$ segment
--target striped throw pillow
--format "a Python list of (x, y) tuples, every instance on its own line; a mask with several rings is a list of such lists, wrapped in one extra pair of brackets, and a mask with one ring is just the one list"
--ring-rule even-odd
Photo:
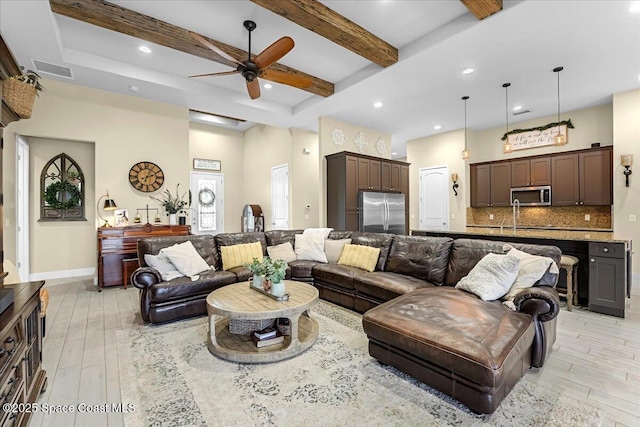
[(360, 268), (369, 272), (374, 272), (380, 253), (380, 248), (375, 248), (368, 246), (362, 245), (346, 244), (338, 261), (338, 264), (348, 266)]
[(262, 246), (260, 242), (255, 242), (253, 243), (241, 244), (229, 246), (220, 246), (220, 250), (222, 259), (223, 270), (229, 270), (233, 268), (242, 266), (245, 264), (250, 263), (255, 258), (262, 262), (263, 257)]

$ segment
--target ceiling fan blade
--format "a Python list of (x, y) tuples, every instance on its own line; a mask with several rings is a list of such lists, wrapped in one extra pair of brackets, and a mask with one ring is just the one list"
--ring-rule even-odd
[(260, 70), (266, 68), (287, 54), (295, 46), (293, 39), (287, 36), (281, 38), (272, 44), (255, 57), (253, 61)]
[(247, 81), (246, 83), (248, 92), (251, 98), (251, 99), (255, 99), (259, 98), (261, 94), (259, 82), (257, 78), (256, 78), (252, 81)]
[(311, 79), (306, 77), (294, 74), (290, 74), (277, 70), (268, 69), (260, 71), (260, 77), (271, 81), (299, 88), (305, 88), (310, 87), (312, 83)]
[(204, 74), (195, 75), (187, 76), (190, 78), (202, 77), (211, 76), (219, 76), (230, 75), (239, 73), (239, 71), (238, 70), (234, 70), (232, 71), (220, 72)]
[(196, 33), (189, 31), (190, 36), (195, 40), (204, 46), (210, 49), (220, 57), (215, 59), (215, 61), (220, 63), (234, 68), (238, 65), (241, 65), (241, 62), (240, 62), (206, 39), (200, 35)]

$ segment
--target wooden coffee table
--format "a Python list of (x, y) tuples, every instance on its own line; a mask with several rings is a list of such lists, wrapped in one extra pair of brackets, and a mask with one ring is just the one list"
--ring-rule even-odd
[[(211, 353), (224, 359), (244, 363), (261, 363), (278, 361), (292, 357), (306, 350), (317, 341), (319, 330), (317, 321), (309, 316), (309, 308), (319, 300), (319, 292), (314, 286), (300, 282), (285, 280), (286, 292), (291, 295), (287, 301), (277, 301), (250, 288), (248, 281), (222, 287), (209, 294), (206, 300), (210, 328), (208, 347)], [(288, 318), (291, 326), (291, 334), (285, 338), (283, 343), (257, 348), (249, 335), (230, 334), (228, 326), (230, 319), (258, 320)]]

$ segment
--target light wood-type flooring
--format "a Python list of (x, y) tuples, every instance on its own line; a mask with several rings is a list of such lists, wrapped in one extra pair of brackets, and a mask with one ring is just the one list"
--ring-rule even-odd
[[(121, 403), (116, 333), (120, 329), (128, 330), (137, 328), (142, 323), (139, 313), (137, 289), (108, 288), (99, 294), (92, 278), (84, 280), (48, 281), (46, 286), (50, 293), (50, 301), (46, 319), (47, 329), (43, 347), (43, 365), (48, 375), (48, 388), (38, 401), (63, 405), (117, 403)], [(625, 319), (591, 313), (579, 307), (570, 312), (563, 309), (559, 315), (558, 336), (554, 349), (544, 368), (530, 371), (524, 379), (605, 410), (604, 426), (640, 426), (640, 293), (637, 283), (632, 298), (627, 300), (628, 310)], [(38, 413), (31, 418), (30, 426), (123, 426), (123, 418), (121, 413), (72, 413), (49, 415)]]

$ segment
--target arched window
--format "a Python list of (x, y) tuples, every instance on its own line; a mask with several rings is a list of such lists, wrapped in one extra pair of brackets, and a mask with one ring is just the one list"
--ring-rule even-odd
[(80, 166), (68, 155), (61, 153), (50, 160), (43, 169), (40, 177), (41, 193), (41, 214), (40, 221), (85, 221), (85, 180)]

